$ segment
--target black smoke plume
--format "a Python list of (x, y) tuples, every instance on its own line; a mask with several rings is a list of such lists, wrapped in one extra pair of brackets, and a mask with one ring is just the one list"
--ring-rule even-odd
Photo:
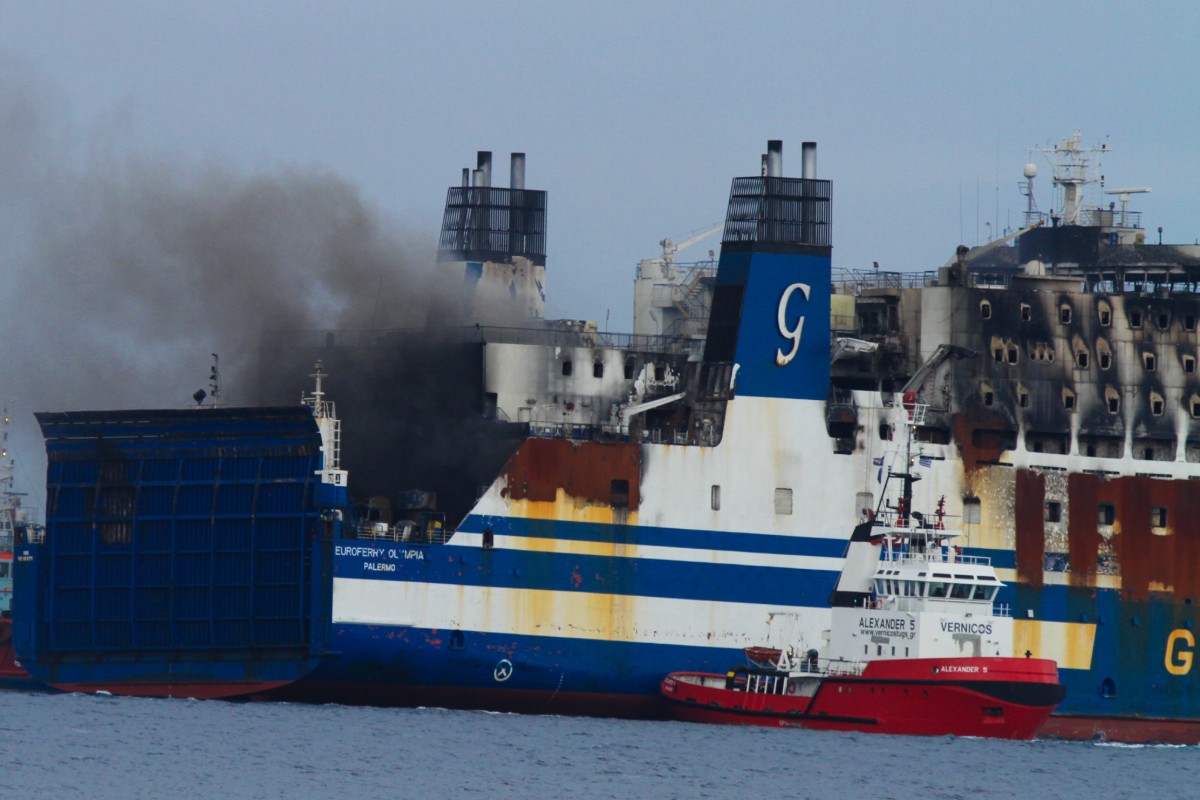
[[(118, 115), (86, 137), (74, 130), (57, 91), (22, 63), (0, 55), (0, 285), (6, 299), (0, 318), (0, 396), (12, 398), (23, 411), (187, 407), (196, 389), (207, 389), (212, 352), (220, 355), (222, 400), (228, 405), (297, 403), (315, 357), (327, 357), (331, 395), (344, 417), (344, 460), (356, 493), (387, 493), (434, 478), (462, 483), (464, 500), (485, 477), (472, 464), (480, 435), (477, 348), (464, 348), (453, 333), (427, 331), (427, 317), (444, 321), (453, 303), (439, 292), (431, 232), (415, 233), (369, 206), (354, 185), (320, 167), (286, 167), (250, 175), (217, 158), (198, 162), (160, 154), (130, 153), (123, 143), (128, 126)], [(380, 335), (391, 328), (404, 328), (404, 334)]]

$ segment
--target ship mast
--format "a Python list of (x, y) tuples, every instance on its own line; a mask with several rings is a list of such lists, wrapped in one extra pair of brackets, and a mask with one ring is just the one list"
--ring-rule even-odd
[[(1090, 184), (1103, 183), (1103, 175), (1097, 177), (1091, 156), (1108, 153), (1107, 143), (1089, 147), (1081, 146), (1081, 134), (1077, 129), (1071, 137), (1052, 147), (1035, 148), (1044, 154), (1053, 168), (1053, 182), (1056, 188), (1062, 188), (1063, 198), (1061, 225), (1082, 225), (1081, 217), (1084, 188)], [(1051, 214), (1052, 221), (1055, 215), (1052, 209)], [(1027, 178), (1032, 178), (1027, 172)]]

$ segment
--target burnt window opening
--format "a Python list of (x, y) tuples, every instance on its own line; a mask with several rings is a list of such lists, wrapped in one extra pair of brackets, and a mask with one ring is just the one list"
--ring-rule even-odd
[(1076, 351), (1076, 361), (1079, 369), (1087, 369), (1089, 364), (1089, 355), (1087, 351), (1081, 351)]
[(1184, 329), (1189, 332), (1195, 331), (1196, 327), (1196, 316), (1193, 314), (1187, 314), (1184, 316), (1183, 325)]
[(1010, 345), (1007, 350), (1008, 362), (1010, 364), (1018, 364), (1018, 357), (1019, 349), (1014, 345)]
[(1106, 304), (1102, 304), (1099, 309), (1098, 316), (1100, 325), (1104, 327), (1110, 327), (1112, 317), (1111, 310)]
[(1144, 366), (1147, 371), (1153, 372), (1156, 368), (1156, 358), (1154, 354), (1150, 353), (1144, 353), (1143, 358)]
[(562, 376), (571, 376), (573, 372), (573, 363), (570, 359), (562, 361)]
[(1062, 519), (1062, 506), (1061, 502), (1055, 501), (1046, 501), (1044, 509), (1044, 521), (1050, 523), (1059, 523)]
[(720, 510), (721, 504), (721, 487), (718, 485), (711, 485), (710, 500), (711, 510), (716, 511)]
[(1060, 323), (1065, 324), (1070, 324), (1072, 317), (1072, 308), (1068, 305), (1062, 305), (1059, 310), (1059, 315)]
[(1030, 405), (1030, 393), (1021, 390), (1018, 394), (1018, 399), (1020, 407), (1024, 408), (1028, 408)]
[(1115, 394), (1109, 394), (1106, 399), (1107, 408), (1110, 414), (1117, 414), (1120, 410), (1120, 400), (1119, 396)]
[(1076, 403), (1076, 398), (1074, 392), (1070, 390), (1064, 390), (1063, 395), (1063, 401), (1064, 409), (1071, 411), (1075, 409)]
[(981, 522), (981, 503), (979, 498), (975, 497), (963, 497), (963, 522), (966, 524), (977, 524)]
[(1170, 318), (1169, 314), (1160, 312), (1156, 318), (1158, 329), (1166, 331), (1170, 326)]
[(613, 479), (610, 484), (611, 507), (616, 508), (628, 508), (630, 499), (629, 492), (629, 481), (625, 479)]
[(1047, 362), (1053, 362), (1055, 359), (1055, 352), (1052, 346), (1048, 346), (1045, 352), (1045, 358)]
[(920, 427), (916, 429), (915, 437), (917, 441), (935, 444), (951, 444), (951, 438), (949, 429), (945, 428), (926, 426), (928, 427)]
[(1116, 519), (1115, 505), (1108, 503), (1103, 503), (1098, 505), (1098, 525), (1110, 526), (1114, 524)]
[(482, 549), (493, 549), (494, 545), (494, 531), (489, 527), (485, 527), (482, 532)]
[(1129, 321), (1130, 328), (1142, 328), (1142, 312), (1138, 310), (1130, 310), (1128, 315)]
[(665, 373), (665, 365), (661, 363), (656, 363), (654, 366), (654, 377), (655, 381), (660, 382), (664, 381), (666, 376)]
[(1004, 363), (1004, 351), (1003, 347), (998, 347), (993, 350), (993, 357), (995, 362), (1000, 363)]
[(1020, 319), (1023, 321), (1031, 321), (1032, 317), (1032, 310), (1029, 304), (1022, 303), (1020, 306)]
[(1095, 457), (1097, 454), (1097, 448), (1095, 444), (1087, 444), (1085, 447), (1085, 455), (1089, 457)]
[(1196, 372), (1196, 360), (1194, 356), (1190, 355), (1185, 355), (1182, 359), (1183, 366), (1185, 373), (1192, 374)]
[(879, 427), (879, 437), (881, 441), (890, 441), (893, 437), (893, 426), (886, 422), (880, 422)]
[(1142, 460), (1149, 460), (1147, 461), (1155, 460), (1155, 452), (1153, 447), (1147, 447), (1143, 449), (1142, 456)]
[(1190, 416), (1195, 419), (1200, 419), (1200, 398), (1193, 396), (1190, 400), (1189, 405)]
[(1107, 352), (1100, 352), (1098, 355), (1098, 365), (1101, 370), (1107, 370), (1111, 367), (1112, 361), (1111, 353)]
[(599, 361), (595, 361), (593, 364), (593, 377), (598, 379), (603, 378), (604, 374), (604, 366), (603, 362)]
[(625, 360), (624, 369), (624, 378), (628, 381), (633, 379), (636, 367), (636, 359), (633, 357), (629, 357)]
[(982, 319), (990, 319), (992, 315), (992, 308), (990, 302), (986, 300), (982, 300), (980, 303), (980, 311)]
[(1012, 429), (986, 429), (978, 428), (972, 431), (971, 439), (973, 447), (1000, 450), (1015, 450), (1017, 443), (1017, 431)]
[(1150, 517), (1150, 523), (1152, 528), (1165, 528), (1167, 525), (1167, 508), (1162, 506), (1156, 506), (1151, 508)]
[(983, 404), (986, 406), (992, 406), (994, 402), (994, 393), (990, 390), (984, 390), (982, 394)]
[(1152, 395), (1150, 404), (1152, 413), (1155, 416), (1163, 416), (1165, 405), (1164, 399), (1160, 396), (1156, 395)]
[(1066, 434), (1046, 433), (1026, 433), (1026, 449), (1032, 452), (1065, 455), (1070, 454), (1070, 436)]

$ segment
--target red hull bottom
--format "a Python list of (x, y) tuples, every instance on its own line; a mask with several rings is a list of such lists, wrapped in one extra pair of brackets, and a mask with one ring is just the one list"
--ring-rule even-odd
[(1040, 732), (1040, 736), (1077, 740), (1098, 740), (1138, 744), (1200, 745), (1200, 721), (1160, 719), (1066, 716), (1055, 715), (1048, 720)]
[(807, 677), (811, 695), (793, 695), (787, 690), (756, 692), (726, 687), (725, 676), (677, 672), (663, 681), (662, 692), (675, 719), (695, 722), (912, 735), (951, 735), (1028, 740), (1036, 736), (1063, 695), (1053, 662), (1017, 659), (920, 660), (870, 663), (862, 675)]
[(0, 646), (0, 689), (17, 690), (40, 690), (45, 691), (47, 687), (41, 685), (34, 681), (31, 677), (16, 661), (13, 646), (10, 639)]

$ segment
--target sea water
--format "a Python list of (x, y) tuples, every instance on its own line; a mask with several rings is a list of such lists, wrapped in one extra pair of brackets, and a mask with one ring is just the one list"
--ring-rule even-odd
[(929, 738), (441, 710), (123, 698), (107, 696), (0, 693), (0, 724), (6, 752), (0, 783), (5, 798), (319, 798), (326, 800), (369, 798), (744, 798), (920, 798), (924, 800), (999, 798), (1200, 798), (1200, 748), (1131, 746), (1059, 741), (1011, 742), (949, 737)]

